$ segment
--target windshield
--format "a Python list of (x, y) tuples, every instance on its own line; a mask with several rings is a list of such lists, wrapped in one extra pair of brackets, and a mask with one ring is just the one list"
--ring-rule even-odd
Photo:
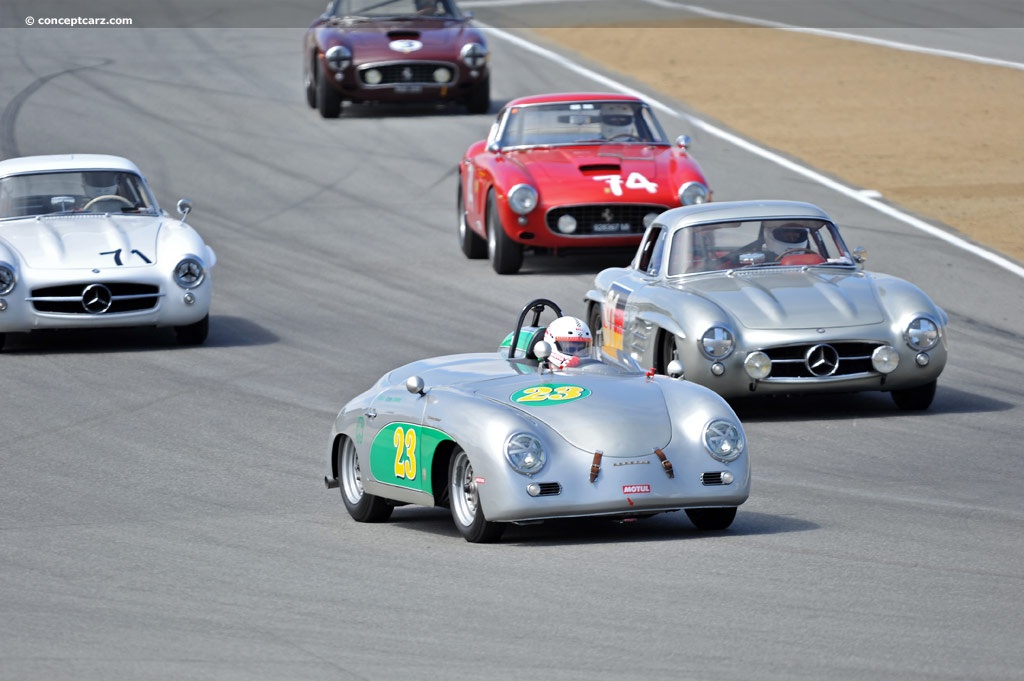
[(682, 228), (673, 234), (669, 248), (668, 276), (672, 276), (749, 267), (811, 266), (824, 265), (853, 266), (855, 262), (833, 224), (812, 219), (774, 219), (718, 223)]
[(334, 16), (339, 17), (381, 18), (386, 17), (416, 17), (452, 19), (460, 16), (458, 10), (450, 0), (339, 0), (334, 9)]
[(0, 178), (0, 219), (26, 217), (59, 213), (155, 213), (158, 206), (140, 176), (130, 172), (106, 170), (85, 171), (68, 171), (19, 175)]
[(641, 102), (622, 101), (592, 102), (570, 102), (512, 107), (505, 116), (500, 134), (500, 147), (509, 147), (593, 144), (623, 143), (668, 145), (666, 136), (649, 108)]

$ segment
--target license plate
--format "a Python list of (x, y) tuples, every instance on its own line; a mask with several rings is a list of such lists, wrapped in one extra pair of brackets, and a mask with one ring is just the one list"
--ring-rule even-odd
[(594, 233), (627, 233), (631, 231), (631, 225), (628, 223), (595, 223), (592, 227)]
[(397, 93), (404, 93), (408, 94), (421, 93), (423, 89), (421, 85), (405, 84), (396, 84), (394, 87), (394, 91)]

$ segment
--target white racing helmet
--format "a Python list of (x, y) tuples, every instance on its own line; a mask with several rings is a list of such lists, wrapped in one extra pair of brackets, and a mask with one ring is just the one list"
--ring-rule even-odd
[(588, 325), (580, 319), (570, 316), (562, 316), (551, 323), (545, 331), (544, 340), (553, 348), (548, 360), (554, 368), (562, 368), (578, 363), (579, 358), (591, 357), (592, 335)]
[(634, 135), (633, 123), (634, 119), (633, 107), (627, 103), (621, 102), (613, 102), (600, 105), (602, 137), (610, 139), (618, 135)]
[(809, 244), (808, 231), (804, 226), (793, 223), (786, 223), (781, 225), (765, 228), (764, 239), (766, 250), (778, 255), (792, 249), (807, 248)]

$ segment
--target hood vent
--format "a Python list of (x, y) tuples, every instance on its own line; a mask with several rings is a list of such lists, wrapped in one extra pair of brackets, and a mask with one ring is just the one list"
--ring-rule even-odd
[(420, 40), (420, 31), (400, 30), (396, 30), (394, 31), (390, 31), (386, 34), (390, 40)]
[(617, 164), (595, 164), (581, 165), (579, 169), (582, 174), (587, 175), (596, 175), (610, 173), (621, 173), (621, 165), (616, 163)]

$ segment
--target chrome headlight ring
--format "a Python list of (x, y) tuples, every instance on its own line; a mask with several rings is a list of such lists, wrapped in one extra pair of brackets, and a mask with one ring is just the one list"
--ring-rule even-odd
[(538, 194), (535, 188), (527, 184), (516, 184), (508, 193), (508, 199), (509, 207), (516, 213), (520, 215), (525, 215), (534, 209), (538, 203)]
[(702, 353), (708, 358), (714, 360), (721, 360), (731, 355), (735, 348), (735, 338), (733, 333), (727, 328), (723, 326), (718, 325), (710, 327), (706, 330), (699, 340), (699, 346)]
[(336, 45), (325, 51), (325, 60), (330, 67), (336, 71), (341, 71), (351, 65), (353, 56), (352, 52), (349, 48), (342, 45)]
[(745, 451), (745, 442), (742, 430), (735, 424), (725, 419), (716, 419), (708, 423), (705, 428), (703, 437), (705, 446), (712, 458), (724, 463), (728, 463), (738, 458)]
[(484, 67), (488, 63), (489, 55), (487, 48), (483, 45), (475, 42), (465, 44), (461, 49), (460, 57), (464, 64), (471, 69), (479, 69)]
[(201, 260), (193, 256), (187, 256), (180, 261), (174, 268), (173, 277), (176, 284), (183, 289), (190, 289), (195, 288), (202, 284), (205, 278), (205, 268)]
[(907, 326), (904, 332), (904, 340), (909, 347), (917, 351), (926, 351), (936, 346), (940, 340), (940, 334), (939, 325), (931, 318), (924, 316), (918, 316), (911, 321)]
[(506, 440), (504, 446), (504, 456), (511, 467), (517, 472), (524, 475), (531, 476), (540, 471), (546, 463), (546, 454), (542, 443), (537, 437), (529, 433), (521, 432), (510, 435)]
[(678, 197), (681, 205), (693, 205), (707, 203), (710, 197), (710, 193), (706, 185), (700, 182), (693, 181), (684, 184), (679, 188)]
[(17, 275), (13, 266), (5, 262), (0, 261), (0, 296), (4, 296), (12, 292), (17, 284)]

